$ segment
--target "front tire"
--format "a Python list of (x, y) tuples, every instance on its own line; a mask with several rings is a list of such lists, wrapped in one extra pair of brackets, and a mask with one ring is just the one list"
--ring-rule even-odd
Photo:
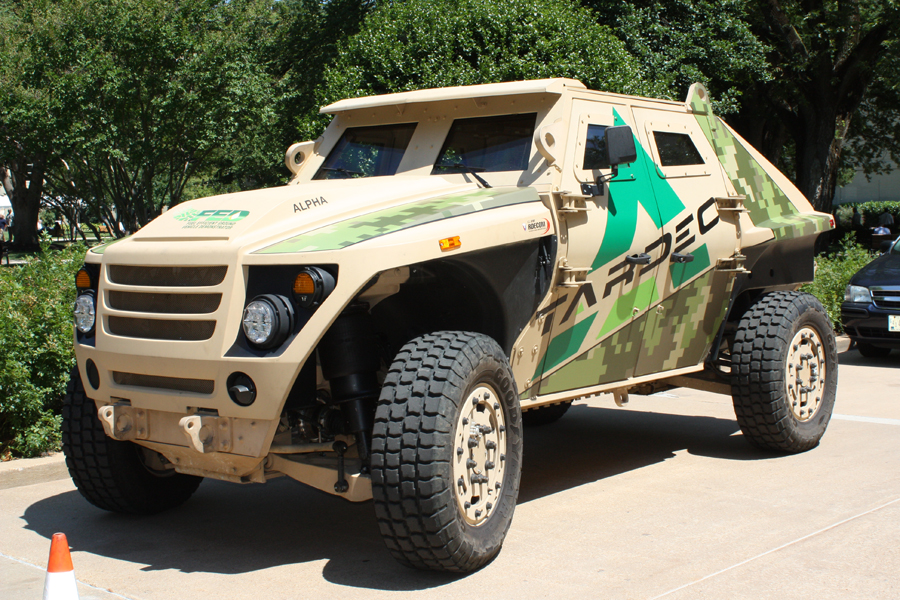
[(837, 356), (832, 324), (820, 302), (813, 295), (795, 292), (772, 292), (762, 296), (745, 312), (739, 323), (732, 350), (732, 393), (736, 417), (745, 438), (752, 444), (760, 448), (790, 453), (802, 452), (816, 446), (827, 428), (833, 410), (837, 383)]
[(472, 572), (489, 563), (498, 553), (510, 525), (518, 495), (522, 454), (521, 415), (514, 378), (504, 353), (494, 340), (478, 333), (440, 332), (413, 339), (400, 350), (386, 377), (376, 411), (372, 448), (372, 481), (375, 510), (382, 536), (395, 559), (410, 567), (434, 571)]
[(183, 504), (198, 488), (203, 478), (178, 473), (152, 464), (152, 459), (159, 460), (156, 453), (132, 443), (113, 440), (107, 436), (99, 419), (95, 402), (87, 396), (77, 368), (72, 371), (63, 405), (62, 440), (67, 467), (75, 485), (84, 498), (97, 507), (111, 512), (148, 515), (157, 513)]

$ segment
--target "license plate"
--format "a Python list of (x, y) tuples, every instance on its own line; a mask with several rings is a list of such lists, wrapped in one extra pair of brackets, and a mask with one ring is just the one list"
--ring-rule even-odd
[(900, 332), (900, 315), (889, 315), (888, 328), (890, 332)]

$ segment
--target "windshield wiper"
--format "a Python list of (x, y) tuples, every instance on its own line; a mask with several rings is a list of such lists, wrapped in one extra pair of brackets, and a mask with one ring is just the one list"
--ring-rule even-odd
[(481, 167), (472, 167), (462, 163), (453, 163), (455, 164), (444, 165), (440, 165), (439, 168), (448, 169), (453, 168), (462, 170), (466, 173), (470, 174), (485, 188), (491, 188), (492, 186), (485, 181), (476, 171), (477, 170), (485, 171), (485, 169)]

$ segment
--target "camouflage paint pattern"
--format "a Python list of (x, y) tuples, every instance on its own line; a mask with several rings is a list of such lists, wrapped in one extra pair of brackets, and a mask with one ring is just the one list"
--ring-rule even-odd
[(445, 219), (516, 204), (541, 201), (535, 188), (513, 188), (501, 189), (487, 188), (475, 191), (432, 198), (388, 208), (337, 222), (282, 241), (256, 252), (260, 254), (292, 253), (337, 250), (374, 238), (406, 229)]
[(744, 204), (754, 225), (772, 229), (776, 240), (795, 238), (831, 230), (828, 215), (805, 213), (800, 213), (785, 193), (738, 139), (719, 118), (713, 115), (705, 90), (694, 85), (692, 94), (687, 101), (703, 132), (715, 150), (718, 158), (738, 194), (746, 196)]
[[(724, 317), (734, 279), (728, 274), (710, 270), (661, 303), (664, 312), (660, 315), (654, 311), (646, 312), (541, 381), (539, 393), (543, 395), (584, 387), (596, 386), (646, 374), (660, 372), (698, 364), (706, 355), (717, 334), (718, 325)], [(528, 390), (520, 396), (526, 398), (533, 396), (533, 390)], [(655, 329), (649, 338), (644, 337), (648, 328)]]

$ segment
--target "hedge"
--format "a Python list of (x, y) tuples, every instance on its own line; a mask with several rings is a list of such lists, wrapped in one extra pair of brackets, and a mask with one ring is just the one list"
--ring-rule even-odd
[(58, 449), (60, 444), (60, 410), (69, 372), (75, 363), (73, 350), (72, 307), (75, 298), (74, 275), (82, 264), (85, 251), (83, 246), (76, 245), (64, 250), (51, 251), (47, 246), (23, 265), (0, 268), (0, 405), (0, 457), (30, 457)]

